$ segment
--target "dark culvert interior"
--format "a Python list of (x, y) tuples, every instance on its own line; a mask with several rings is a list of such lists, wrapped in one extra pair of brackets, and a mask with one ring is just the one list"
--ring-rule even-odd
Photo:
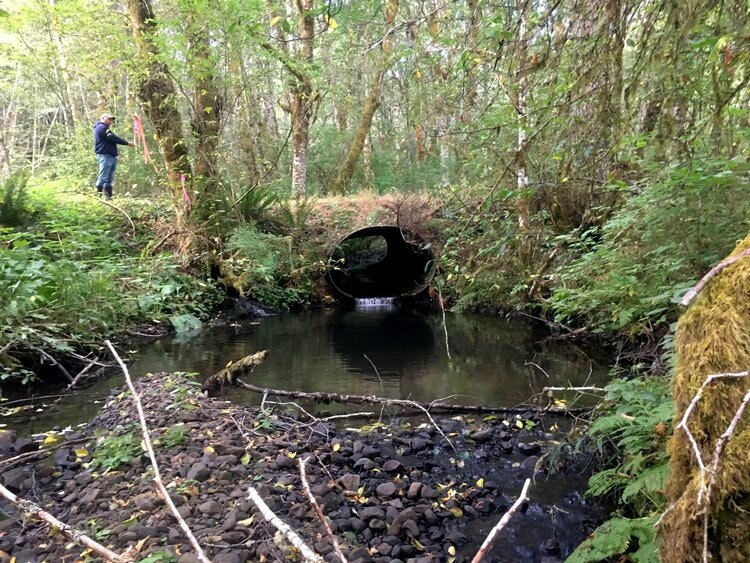
[(374, 226), (355, 231), (340, 241), (330, 257), (329, 262), (328, 278), (334, 289), (342, 296), (353, 299), (360, 299), (378, 297), (399, 297), (414, 296), (426, 289), (434, 275), (436, 266), (435, 257), (428, 244), (415, 235), (396, 226)]

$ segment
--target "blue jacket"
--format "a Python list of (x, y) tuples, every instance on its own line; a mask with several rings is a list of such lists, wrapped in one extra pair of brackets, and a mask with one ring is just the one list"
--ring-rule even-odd
[(128, 141), (124, 140), (113, 133), (109, 129), (103, 122), (99, 121), (94, 126), (94, 150), (96, 154), (105, 154), (117, 157), (118, 153), (117, 145), (128, 145)]

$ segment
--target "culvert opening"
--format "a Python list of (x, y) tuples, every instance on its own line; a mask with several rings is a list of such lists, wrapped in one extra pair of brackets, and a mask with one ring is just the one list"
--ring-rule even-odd
[(374, 226), (355, 231), (340, 241), (329, 258), (328, 279), (335, 291), (342, 296), (357, 300), (383, 298), (396, 298), (416, 295), (426, 289), (434, 276), (436, 265), (435, 257), (429, 245), (417, 236), (396, 226)]

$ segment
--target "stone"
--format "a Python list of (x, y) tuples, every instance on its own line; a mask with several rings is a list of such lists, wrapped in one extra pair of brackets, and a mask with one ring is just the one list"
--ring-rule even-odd
[(394, 495), (398, 489), (396, 485), (391, 482), (387, 482), (381, 484), (376, 487), (376, 492), (379, 496), (384, 497), (390, 497)]
[(190, 469), (187, 473), (186, 478), (190, 480), (194, 480), (200, 482), (206, 481), (211, 475), (211, 471), (202, 463), (199, 462), (192, 465)]
[(339, 480), (340, 484), (344, 487), (345, 490), (355, 492), (359, 489), (360, 485), (360, 476), (356, 474), (344, 474)]

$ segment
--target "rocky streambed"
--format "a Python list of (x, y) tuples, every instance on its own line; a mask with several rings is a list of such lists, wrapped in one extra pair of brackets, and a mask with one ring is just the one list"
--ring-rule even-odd
[[(566, 475), (549, 475), (539, 457), (551, 452), (561, 436), (549, 431), (553, 423), (530, 414), (508, 418), (459, 416), (393, 420), (363, 425), (362, 419), (320, 419), (293, 405), (266, 408), (246, 407), (202, 396), (199, 385), (178, 374), (153, 374), (140, 379), (135, 384), (144, 406), (162, 478), (176, 506), (209, 558), (216, 563), (298, 560), (299, 555), (264, 518), (248, 496), (248, 487), (253, 486), (271, 509), (327, 561), (338, 561), (333, 546), (304, 491), (298, 461), (305, 459), (308, 485), (349, 562), (385, 562), (470, 561), (487, 534), (516, 499), (526, 478), (533, 477), (528, 501), (501, 532), (488, 561), (552, 563), (562, 561), (593, 529), (603, 514), (582, 497), (585, 480), (563, 456), (556, 465), (569, 466)], [(0, 437), (2, 483), (20, 497), (33, 501), (58, 518), (120, 554), (129, 549), (135, 560), (197, 562), (191, 545), (155, 488), (150, 462), (142, 446), (137, 412), (128, 390), (114, 390), (99, 416), (84, 427), (49, 433), (35, 441), (15, 440), (9, 431)], [(25, 519), (8, 503), (0, 499), (0, 562), (86, 561), (100, 558), (35, 519)], [(23, 453), (36, 459), (16, 457)]]

